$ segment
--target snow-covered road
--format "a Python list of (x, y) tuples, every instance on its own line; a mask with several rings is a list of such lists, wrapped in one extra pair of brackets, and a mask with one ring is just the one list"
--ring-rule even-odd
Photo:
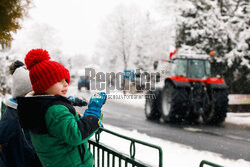
[[(244, 113), (229, 113), (231, 112), (227, 113), (227, 117), (226, 118), (225, 123), (230, 124), (242, 126), (245, 126), (250, 127), (250, 112)], [(111, 100), (113, 102), (125, 104), (136, 107), (140, 108), (144, 108), (145, 104), (145, 100), (143, 99), (133, 99), (128, 98), (124, 99), (108, 99)], [(112, 95), (122, 95), (122, 93), (120, 92), (112, 92)]]

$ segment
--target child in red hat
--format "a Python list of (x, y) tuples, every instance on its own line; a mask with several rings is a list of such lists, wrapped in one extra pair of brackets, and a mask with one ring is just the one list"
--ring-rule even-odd
[(42, 165), (48, 167), (72, 167), (76, 166), (81, 167), (89, 167), (94, 165), (94, 159), (88, 147), (88, 139), (97, 131), (100, 126), (101, 107), (105, 102), (106, 98), (106, 94), (102, 92), (94, 95), (90, 100), (88, 108), (85, 112), (83, 117), (79, 117), (71, 103), (65, 96), (67, 92), (70, 81), (70, 75), (68, 70), (61, 64), (55, 61), (51, 61), (48, 52), (42, 49), (34, 49), (29, 51), (25, 58), (25, 63), (28, 70), (33, 90), (35, 95), (30, 97), (22, 97), (18, 98), (18, 114), (20, 123), (23, 128), (30, 130), (31, 139)]

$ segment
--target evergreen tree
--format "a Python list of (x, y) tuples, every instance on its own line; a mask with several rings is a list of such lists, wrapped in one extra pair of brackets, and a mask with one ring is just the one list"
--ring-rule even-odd
[(249, 69), (250, 65), (250, 24), (250, 5), (249, 0), (199, 0), (201, 1), (190, 0), (191, 4), (189, 8), (184, 9), (181, 16), (178, 20), (178, 24), (176, 40), (176, 45), (178, 49), (186, 45), (190, 46), (196, 50), (202, 51), (208, 54), (210, 51), (214, 51), (215, 55), (212, 59), (212, 73), (221, 75), (225, 78), (226, 82), (229, 86), (230, 93), (250, 93), (250, 89), (249, 85), (250, 81), (250, 73)]

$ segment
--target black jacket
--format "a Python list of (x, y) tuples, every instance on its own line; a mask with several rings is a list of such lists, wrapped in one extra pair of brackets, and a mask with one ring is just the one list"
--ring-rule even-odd
[(16, 107), (17, 106), (16, 102), (12, 99), (12, 100), (8, 101), (6, 110), (0, 121), (0, 143), (2, 146), (2, 154), (4, 157), (6, 161), (6, 166), (9, 167), (27, 167), (36, 166), (38, 165), (34, 165), (34, 161), (38, 161), (30, 138), (29, 132), (24, 130), (21, 128), (19, 123), (18, 118)]
[(27, 129), (32, 131), (32, 132), (40, 134), (44, 134), (48, 133), (48, 131), (45, 120), (45, 114), (47, 110), (50, 106), (59, 103), (57, 102), (61, 103), (66, 106), (71, 108), (70, 111), (74, 115), (76, 114), (75, 109), (71, 106), (69, 101), (64, 97), (59, 95), (52, 96), (40, 95), (42, 96), (24, 97), (18, 97), (17, 100), (19, 104), (18, 107), (18, 115), (21, 126), (23, 129)]
[[(34, 133), (40, 134), (44, 134), (48, 133), (48, 131), (45, 120), (45, 115), (49, 107), (56, 104), (60, 104), (66, 106), (73, 115), (77, 114), (76, 113), (75, 109), (65, 97), (59, 95), (56, 95), (52, 96), (44, 96), (22, 97), (18, 97), (17, 100), (19, 105), (18, 106), (18, 115), (20, 123), (22, 128), (30, 130)], [(91, 134), (97, 129), (99, 128), (99, 124), (98, 123), (99, 119), (93, 116), (89, 116), (81, 118), (77, 122), (79, 128), (82, 134), (83, 139), (84, 138)]]

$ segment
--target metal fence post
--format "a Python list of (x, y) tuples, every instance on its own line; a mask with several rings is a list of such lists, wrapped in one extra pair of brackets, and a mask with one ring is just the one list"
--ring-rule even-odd
[[(159, 167), (163, 167), (163, 160), (162, 151), (161, 147), (148, 143), (135, 139), (122, 135), (106, 129), (102, 128), (101, 127), (97, 133), (96, 132), (95, 138), (96, 140), (94, 141), (90, 139), (89, 142), (89, 146), (92, 151), (95, 161), (96, 162), (95, 167), (104, 167), (104, 161), (107, 161), (107, 167), (114, 166), (124, 166), (125, 164), (125, 167), (129, 164), (133, 166), (140, 167), (148, 167), (151, 165), (145, 164), (146, 163), (140, 161), (135, 158), (136, 152), (136, 145), (134, 144), (139, 144), (144, 146), (148, 148), (155, 149), (159, 152), (159, 161), (158, 163)], [(116, 150), (101, 143), (99, 143), (100, 136), (100, 132), (105, 133), (107, 133), (120, 138), (126, 140), (130, 141), (130, 149), (129, 155), (116, 151)], [(104, 155), (106, 152), (106, 158)], [(111, 160), (110, 162), (110, 158), (111, 156)]]

